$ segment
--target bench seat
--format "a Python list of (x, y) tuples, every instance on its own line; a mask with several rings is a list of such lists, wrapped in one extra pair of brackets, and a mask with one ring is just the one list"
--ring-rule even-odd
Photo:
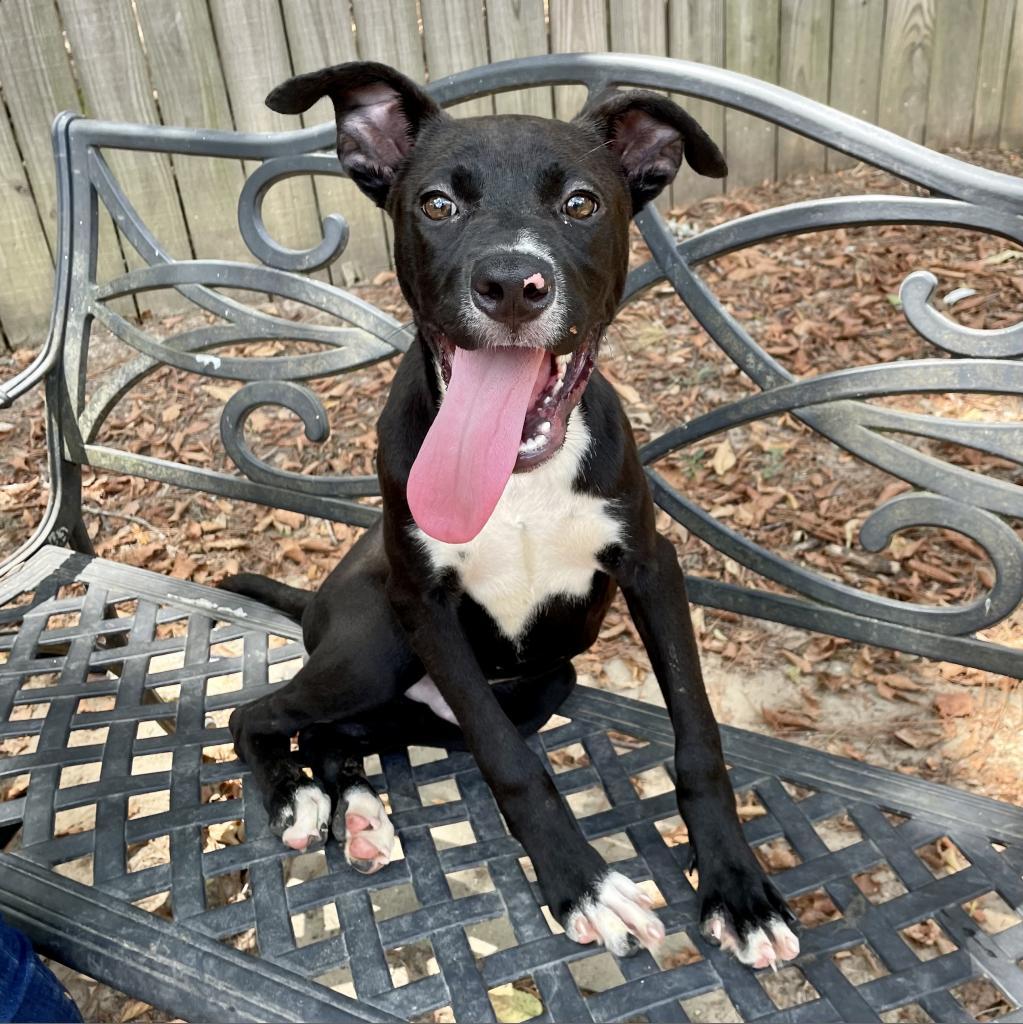
[[(26, 776), (23, 795), (0, 805), (0, 825), (21, 827), (20, 841), (0, 856), (0, 910), (50, 956), (170, 1012), (191, 1019), (407, 1021), (449, 1006), (457, 1021), (493, 1020), (508, 982), (532, 979), (526, 1006), (542, 1005), (543, 1021), (686, 1020), (684, 1001), (726, 997), (743, 1021), (864, 1021), (913, 1002), (938, 1022), (971, 1019), (952, 993), (975, 978), (990, 978), (1017, 1006), (1023, 999), (1023, 923), (988, 935), (963, 907), (993, 891), (1017, 909), (1023, 904), (1023, 815), (1018, 808), (733, 728), (722, 729), (734, 789), (757, 808), (744, 825), (749, 843), (778, 851), (773, 879), (798, 908), (824, 905), (823, 921), (804, 914), (801, 956), (782, 974), (806, 1002), (781, 1010), (762, 983), (772, 972), (752, 972), (704, 941), (699, 932), (695, 892), (683, 872), (687, 850), (670, 790), (640, 797), (634, 780), (672, 767), (672, 732), (662, 709), (580, 686), (555, 723), (531, 741), (548, 755), (557, 786), (583, 814), (581, 828), (631, 879), (654, 885), (677, 965), (662, 969), (647, 951), (609, 966), (609, 954), (569, 942), (542, 913), (532, 875), (470, 756), (418, 749), (369, 766), (371, 781), (389, 804), (403, 855), (372, 877), (351, 871), (333, 839), (321, 851), (298, 856), (269, 833), (263, 805), (243, 784), (247, 773), (231, 751), (224, 709), (263, 693), (293, 672), (303, 649), (296, 624), (253, 600), (46, 545), (0, 588), (0, 730), (5, 738), (25, 737), (25, 751), (0, 762), (0, 776)], [(881, 977), (856, 985), (841, 971), (842, 954), (865, 945), (874, 953)], [(916, 851), (947, 837), (959, 853), (958, 870), (940, 877)], [(900, 933), (920, 922), (934, 922), (942, 936), (933, 959), (922, 960)], [(392, 950), (424, 949), (433, 972), (406, 978)], [(161, 836), (165, 862), (137, 866), (130, 852)], [(317, 937), (299, 926), (326, 907), (328, 924)], [(846, 845), (834, 842), (826, 824), (844, 815)], [(220, 902), (217, 879), (235, 879), (231, 902)], [(358, 1000), (327, 987), (342, 977)], [(165, 797), (154, 813), (143, 801), (153, 794)], [(246, 952), (231, 943), (247, 934)]]

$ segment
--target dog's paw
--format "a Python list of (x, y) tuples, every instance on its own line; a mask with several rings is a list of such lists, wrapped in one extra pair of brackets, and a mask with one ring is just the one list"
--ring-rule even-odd
[(796, 920), (784, 900), (757, 866), (733, 868), (710, 880), (706, 888), (702, 876), (700, 888), (702, 899), (701, 928), (705, 936), (723, 949), (734, 954), (741, 963), (756, 968), (772, 967), (797, 957), (800, 951), (799, 941), (790, 926)]
[(572, 906), (565, 920), (565, 930), (570, 939), (582, 944), (598, 942), (618, 956), (632, 955), (641, 945), (649, 949), (655, 949), (665, 938), (665, 927), (651, 909), (651, 900), (628, 877), (613, 871), (604, 875), (591, 891)]
[(361, 873), (371, 874), (389, 864), (395, 837), (394, 829), (379, 797), (364, 784), (350, 787), (342, 793), (332, 826), (335, 837), (342, 844), (347, 863)]
[(280, 801), (270, 817), (270, 828), (290, 848), (303, 851), (326, 840), (330, 818), (331, 800), (318, 784), (310, 782), (295, 787), (288, 798)]

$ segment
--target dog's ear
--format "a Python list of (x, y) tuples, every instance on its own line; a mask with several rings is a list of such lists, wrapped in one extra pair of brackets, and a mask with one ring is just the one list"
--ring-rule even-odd
[(575, 123), (591, 126), (619, 159), (629, 187), (635, 213), (660, 193), (676, 176), (683, 158), (698, 174), (718, 178), (727, 175), (727, 167), (723, 156), (717, 146), (691, 115), (666, 97), (647, 91), (618, 91), (610, 90), (592, 99), (574, 119)]
[(334, 105), (337, 129), (337, 148), (339, 159), (353, 181), (380, 206), (384, 206), (391, 183), (399, 166), (409, 154), (423, 125), (431, 119), (445, 116), (437, 104), (414, 82), (387, 65), (371, 62), (349, 62), (291, 78), (271, 91), (264, 102), (275, 112), (290, 114), (302, 113), (324, 96), (329, 97)]

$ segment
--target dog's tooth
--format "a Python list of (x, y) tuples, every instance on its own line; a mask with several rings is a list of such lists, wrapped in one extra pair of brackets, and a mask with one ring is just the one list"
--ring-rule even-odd
[(556, 395), (562, 390), (563, 386), (563, 381), (559, 379), (555, 383), (553, 389), (553, 394)]
[(546, 435), (550, 433), (551, 429), (551, 423), (548, 421), (544, 421), (539, 425), (539, 430), (542, 435)]
[(547, 446), (550, 439), (546, 436), (542, 435), (534, 439), (536, 443), (535, 447), (538, 450)]

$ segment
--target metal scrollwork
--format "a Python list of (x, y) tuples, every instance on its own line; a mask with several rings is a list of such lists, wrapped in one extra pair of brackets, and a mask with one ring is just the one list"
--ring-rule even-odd
[(335, 154), (318, 153), (270, 159), (266, 161), (248, 177), (239, 197), (238, 210), (239, 229), (247, 246), (254, 256), (269, 266), (288, 271), (311, 272), (326, 266), (340, 256), (348, 242), (349, 226), (344, 217), (335, 212), (323, 218), (323, 240), (309, 250), (297, 250), (283, 246), (271, 237), (263, 221), (262, 208), (266, 195), (275, 184), (295, 176), (317, 174), (345, 177)]
[(967, 535), (984, 549), (995, 571), (995, 581), (989, 592), (971, 604), (955, 609), (936, 609), (956, 633), (972, 632), (1001, 620), (1013, 611), (1023, 597), (1023, 546), (1010, 526), (996, 516), (940, 495), (918, 492), (898, 495), (873, 511), (861, 526), (859, 535), (862, 546), (868, 551), (879, 552), (888, 546), (895, 534), (910, 527), (929, 526), (949, 529)]
[(366, 496), (379, 494), (376, 477), (360, 476), (314, 477), (274, 467), (257, 458), (246, 443), (244, 435), (245, 422), (254, 410), (268, 405), (286, 408), (298, 415), (304, 424), (306, 437), (312, 442), (319, 444), (326, 440), (330, 433), (326, 411), (317, 396), (308, 388), (286, 381), (259, 381), (245, 385), (226, 402), (220, 420), (220, 435), (225, 448), (232, 460), (247, 477), (257, 483), (299, 491), (307, 494), (333, 498)]
[[(666, 278), (722, 351), (753, 381), (760, 391), (679, 426), (646, 446), (642, 453), (654, 496), (663, 508), (728, 556), (790, 590), (789, 595), (695, 576), (690, 592), (705, 604), (1021, 676), (1019, 651), (963, 635), (1000, 620), (1021, 599), (1023, 550), (1018, 534), (999, 516), (1023, 517), (1023, 491), (1016, 476), (984, 474), (920, 448), (917, 439), (969, 447), (1023, 465), (1023, 423), (977, 422), (906, 412), (871, 400), (898, 393), (983, 391), (1023, 396), (1023, 325), (982, 331), (966, 328), (932, 306), (935, 278), (923, 271), (909, 275), (901, 289), (905, 315), (937, 357), (843, 370), (800, 381), (757, 343), (693, 269), (707, 260), (778, 237), (839, 227), (881, 224), (938, 225), (983, 232), (1023, 245), (1023, 181), (942, 155), (787, 90), (719, 68), (649, 56), (566, 54), (495, 63), (431, 82), (428, 90), (443, 105), (525, 86), (576, 84), (593, 93), (607, 85), (638, 86), (684, 94), (760, 117), (924, 187), (931, 196), (841, 196), (767, 210), (709, 228), (678, 243), (655, 209), (644, 210), (638, 221), (653, 258), (629, 274), (625, 301)], [(376, 487), (371, 479), (317, 478), (278, 470), (252, 453), (243, 433), (251, 412), (261, 404), (288, 408), (301, 418), (312, 441), (326, 439), (324, 409), (313, 392), (297, 382), (352, 370), (407, 348), (413, 335), (386, 314), (344, 291), (293, 273), (320, 268), (345, 251), (349, 223), (337, 214), (323, 219), (323, 238), (308, 250), (291, 250), (269, 237), (262, 207), (271, 187), (293, 175), (345, 176), (333, 152), (333, 124), (267, 135), (114, 125), (72, 118), (63, 123), (57, 146), (64, 260), (58, 262), (56, 339), (18, 387), (54, 365), (61, 381), (49, 381), (52, 424), (62, 459), (365, 525), (379, 513), (364, 500)], [(668, 483), (655, 463), (701, 438), (784, 411), (864, 461), (916, 487), (868, 515), (858, 538), (866, 550), (878, 550), (908, 527), (953, 529), (979, 543), (994, 568), (994, 584), (982, 598), (949, 608), (896, 601), (844, 585), (759, 546), (715, 519)], [(119, 149), (240, 160), (255, 168), (239, 195), (238, 217), (243, 239), (261, 265), (171, 258), (128, 200), (102, 154)], [(167, 364), (195, 374), (243, 382), (224, 410), (219, 428), (228, 454), (238, 469), (219, 471), (106, 447), (97, 436), (115, 404), (146, 375)], [(121, 316), (113, 299), (169, 288), (212, 317), (163, 339)], [(92, 323), (101, 323), (135, 350), (125, 364), (85, 386)], [(109, 211), (132, 270), (105, 284), (95, 280), (100, 204)], [(244, 304), (224, 289), (253, 289), (319, 309), (331, 323), (296, 322)], [(251, 359), (224, 348), (272, 339), (305, 343), (303, 351)]]
[(938, 284), (937, 278), (929, 271), (917, 271), (907, 276), (900, 287), (900, 298), (906, 318), (916, 331), (928, 342), (952, 354), (977, 357), (1008, 358), (1023, 355), (1023, 322), (1001, 329), (983, 330), (966, 327), (947, 318), (930, 304)]
[[(852, 223), (885, 223), (894, 214), (904, 221), (980, 226), (1016, 240), (1021, 226), (999, 216), (1000, 226), (992, 222), (990, 213), (960, 202), (882, 196), (804, 203), (739, 219), (677, 244), (657, 211), (647, 210), (640, 217), (641, 228), (654, 260), (630, 274), (629, 296), (665, 277), (717, 344), (762, 390), (758, 393), (732, 402), (671, 430), (647, 444), (641, 451), (656, 502), (698, 537), (755, 572), (813, 600), (846, 613), (957, 637), (997, 623), (1013, 611), (1023, 596), (1023, 542), (995, 512), (1023, 517), (1023, 488), (946, 462), (896, 439), (898, 433), (969, 445), (1023, 464), (1023, 424), (965, 422), (905, 412), (862, 402), (866, 398), (905, 393), (968, 392), (1023, 394), (1023, 364), (1003, 360), (1018, 353), (1020, 326), (1000, 331), (975, 331), (950, 322), (926, 303), (934, 291), (931, 274), (911, 274), (902, 288), (907, 318), (924, 337), (945, 350), (975, 357), (967, 360), (926, 359), (852, 368), (799, 380), (760, 347), (695, 274), (692, 265), (772, 237)], [(682, 447), (731, 427), (785, 411), (858, 457), (925, 491), (899, 496), (873, 512), (861, 528), (860, 541), (867, 550), (881, 551), (898, 531), (917, 526), (952, 528), (984, 548), (995, 570), (995, 585), (983, 597), (960, 607), (939, 607), (899, 601), (864, 592), (792, 563), (725, 526), (671, 486), (651, 464)]]

